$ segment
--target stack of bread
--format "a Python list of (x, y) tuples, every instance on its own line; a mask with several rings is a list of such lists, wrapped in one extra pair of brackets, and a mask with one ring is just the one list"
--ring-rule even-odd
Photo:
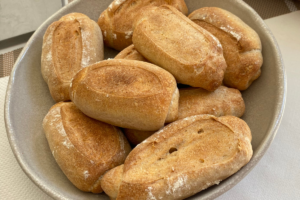
[[(72, 13), (51, 24), (44, 35), (41, 66), (43, 76), (48, 85), (52, 98), (58, 103), (53, 106), (43, 120), (43, 127), (52, 153), (56, 161), (69, 180), (82, 191), (97, 193), (104, 192), (112, 199), (184, 199), (220, 182), (235, 173), (250, 161), (252, 155), (251, 132), (247, 124), (241, 118), (245, 111), (245, 105), (240, 90), (245, 90), (260, 76), (262, 63), (261, 44), (257, 33), (236, 16), (220, 8), (209, 7), (197, 9), (187, 17), (188, 11), (184, 0), (114, 0), (106, 10), (101, 14), (97, 23), (80, 13)], [(114, 59), (104, 60), (104, 45), (121, 51)]]

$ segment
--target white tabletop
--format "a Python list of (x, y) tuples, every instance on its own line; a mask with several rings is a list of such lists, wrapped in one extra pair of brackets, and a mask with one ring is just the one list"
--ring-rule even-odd
[[(268, 199), (273, 200), (278, 199), (300, 199), (300, 122), (297, 117), (300, 112), (300, 77), (300, 11), (292, 13), (266, 20), (265, 21), (270, 28), (278, 42), (283, 55), (286, 71), (288, 83), (288, 88), (286, 105), (284, 114), (281, 125), (273, 142), (262, 159), (250, 173), (239, 183), (229, 191), (217, 198), (219, 200), (225, 200), (240, 199), (247, 200)], [(48, 200), (52, 199), (31, 182), (31, 181), (24, 173), (14, 157), (9, 145), (4, 124), (4, 118), (3, 114), (4, 100), (8, 77), (0, 78), (0, 156), (1, 160), (0, 177), (0, 199), (19, 200)]]

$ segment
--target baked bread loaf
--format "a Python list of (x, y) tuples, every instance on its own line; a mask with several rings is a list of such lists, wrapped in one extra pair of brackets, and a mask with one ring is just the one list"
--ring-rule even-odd
[(165, 4), (173, 6), (181, 12), (186, 15), (188, 14), (188, 10), (184, 0), (138, 0), (140, 1), (134, 0), (114, 0), (104, 12), (103, 11), (98, 20), (98, 24), (102, 31), (104, 38), (104, 43), (108, 46), (120, 51), (132, 44), (132, 35), (133, 31), (132, 26), (134, 20), (137, 16), (139, 11), (143, 10), (146, 7), (151, 5), (155, 6), (159, 6)]
[(57, 102), (70, 100), (69, 93), (69, 86), (73, 77), (79, 70), (104, 58), (103, 42), (101, 30), (96, 23), (85, 15), (80, 13), (72, 13), (62, 17), (59, 21), (57, 21), (52, 23), (47, 29), (43, 39), (42, 55), (41, 60), (41, 71), (44, 79), (48, 85), (52, 98)]
[(90, 118), (85, 115), (71, 102), (61, 102), (53, 106), (43, 120), (43, 127), (52, 153), (59, 166), (71, 182), (79, 189), (83, 191), (97, 193), (102, 192), (100, 181), (105, 172), (114, 167), (124, 163), (126, 156), (130, 153), (131, 147), (119, 128), (113, 126)]
[(120, 127), (148, 131), (157, 130), (167, 123), (174, 121), (178, 118), (178, 104), (179, 94), (176, 82), (172, 75), (160, 67), (144, 62), (131, 60), (117, 59), (113, 59), (96, 63), (80, 71), (74, 78), (70, 87), (71, 99), (80, 110), (87, 115), (95, 119)]
[(260, 39), (257, 33), (250, 27), (241, 20), (241, 19), (229, 12), (220, 8), (212, 7), (206, 7), (197, 10), (190, 14), (189, 18), (194, 22), (211, 33), (219, 39), (223, 47), (223, 53), (227, 64), (227, 68), (224, 77), (224, 84), (230, 87), (236, 88), (240, 90), (246, 90), (251, 84), (251, 83), (259, 77), (261, 73), (261, 68), (263, 61), (262, 53), (261, 52), (262, 48)]
[[(195, 115), (208, 114), (213, 115), (217, 117), (229, 115), (240, 117), (244, 114), (245, 110), (245, 104), (241, 94), (239, 90), (231, 88), (228, 88), (224, 86), (220, 86), (219, 88), (212, 92), (207, 91), (201, 88), (189, 88), (179, 89), (179, 94), (178, 119), (181, 119)], [(124, 133), (131, 144), (137, 145), (157, 131), (142, 131), (130, 129), (124, 129)]]
[(194, 23), (181, 13), (171, 6), (165, 5), (158, 7), (149, 7), (141, 12), (134, 23), (133, 42), (136, 49), (148, 60), (152, 63), (157, 65), (167, 70), (176, 78), (177, 82), (189, 85), (195, 87), (200, 87), (210, 91), (213, 91), (221, 85), (226, 67), (226, 63), (223, 56), (222, 46), (214, 36), (204, 29)]
[(133, 44), (129, 46), (123, 50), (118, 54), (116, 56), (114, 59), (121, 59), (134, 60), (147, 62), (147, 59), (140, 54), (135, 48)]
[(219, 88), (212, 92), (207, 91), (201, 88), (190, 88), (180, 89), (179, 92), (180, 93), (179, 104), (178, 119), (182, 119), (190, 116), (202, 114), (209, 114), (213, 115), (217, 117), (229, 115), (240, 117), (244, 114), (245, 110), (245, 104), (241, 94), (239, 90), (231, 88), (228, 88), (224, 86), (220, 86)]
[[(163, 200), (183, 199), (193, 195), (200, 191), (205, 189), (220, 182), (235, 173), (243, 166), (248, 163), (253, 154), (251, 143), (252, 138), (250, 129), (244, 121), (234, 116), (229, 116), (217, 117), (210, 115), (199, 115), (182, 119), (172, 123), (153, 135), (133, 149), (125, 160), (124, 165), (113, 169), (106, 173), (101, 181), (101, 185), (105, 193), (113, 199), (121, 200), (130, 198), (131, 199), (165, 199)], [(113, 173), (115, 180), (111, 179)]]

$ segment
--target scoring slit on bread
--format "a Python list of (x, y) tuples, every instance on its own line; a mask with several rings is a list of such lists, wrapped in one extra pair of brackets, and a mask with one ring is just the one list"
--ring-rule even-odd
[(260, 76), (263, 59), (261, 51), (262, 49), (260, 38), (256, 32), (239, 18), (233, 14), (220, 8), (212, 7), (206, 7), (197, 10), (190, 14), (189, 18), (197, 24), (211, 33), (219, 39), (223, 47), (223, 52), (227, 65), (223, 81), (226, 86), (236, 88), (240, 90), (246, 90), (252, 83), (255, 80)]
[(69, 93), (69, 86), (73, 77), (79, 70), (104, 58), (103, 40), (101, 31), (96, 23), (85, 15), (80, 13), (72, 13), (62, 17), (59, 21), (57, 21), (52, 23), (47, 29), (43, 39), (42, 55), (41, 60), (41, 71), (44, 79), (47, 83), (52, 97), (56, 102), (70, 100)]
[(200, 87), (210, 91), (216, 90), (222, 83), (226, 67), (226, 63), (223, 56), (223, 52), (221, 44), (214, 36), (204, 29), (198, 26), (181, 13), (171, 6), (165, 5), (158, 7), (149, 7), (141, 12), (134, 22), (133, 43), (136, 49), (148, 60), (152, 63), (157, 65), (169, 71), (175, 78), (177, 82), (189, 85), (195, 87)]
[(70, 87), (71, 99), (82, 112), (91, 117), (119, 127), (126, 128), (149, 131), (156, 130), (162, 127), (166, 121), (170, 122), (176, 120), (178, 116), (178, 99), (179, 94), (176, 82), (174, 78), (170, 73), (159, 67), (145, 62), (131, 60), (117, 59), (112, 59), (96, 63), (80, 71), (74, 78)]
[[(179, 120), (170, 124), (151, 136), (146, 140), (134, 148), (125, 160), (124, 164), (113, 169), (106, 173), (101, 181), (101, 185), (105, 192), (113, 199), (121, 200), (130, 198), (133, 199), (162, 199), (166, 200), (183, 199), (193, 195), (200, 191), (205, 189), (220, 182), (238, 171), (243, 166), (248, 163), (253, 154), (251, 143), (252, 138), (250, 129), (244, 121), (234, 116), (229, 116), (217, 117), (210, 115), (198, 115)], [(116, 178), (112, 181), (112, 174)]]
[(113, 126), (90, 118), (85, 115), (71, 102), (61, 102), (53, 106), (43, 120), (43, 126), (50, 149), (57, 163), (69, 180), (79, 189), (83, 191), (97, 193), (102, 192), (100, 181), (104, 173), (110, 169), (123, 163), (131, 149), (130, 145), (119, 128)]
[(132, 27), (134, 19), (137, 17), (139, 11), (143, 10), (146, 7), (151, 5), (154, 6), (159, 6), (165, 4), (173, 6), (181, 12), (186, 15), (188, 14), (188, 10), (184, 0), (114, 0), (104, 12), (102, 12), (98, 20), (98, 25), (100, 26), (103, 33), (105, 46), (106, 45), (113, 48), (117, 50), (122, 50), (128, 46), (132, 44), (132, 35), (133, 31)]

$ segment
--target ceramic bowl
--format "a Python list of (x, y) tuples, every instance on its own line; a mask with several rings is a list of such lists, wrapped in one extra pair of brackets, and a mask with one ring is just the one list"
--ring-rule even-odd
[[(109, 199), (104, 193), (100, 194), (94, 194), (82, 192), (70, 183), (56, 163), (51, 153), (44, 133), (42, 127), (42, 121), (51, 106), (55, 103), (52, 99), (46, 84), (43, 79), (41, 73), (41, 58), (42, 42), (43, 36), (47, 28), (52, 22), (57, 20), (64, 15), (73, 12), (79, 12), (87, 15), (92, 19), (96, 21), (102, 11), (106, 9), (112, 0), (79, 0), (73, 2), (60, 10), (52, 16), (38, 28), (24, 48), (16, 63), (11, 75), (7, 91), (5, 107), (5, 117), (8, 136), (12, 149), (20, 165), (31, 180), (45, 192), (55, 199), (70, 199), (74, 200), (78, 199), (100, 200)], [(218, 185), (209, 188), (189, 198), (190, 199), (212, 199), (220, 195), (231, 188), (247, 175), (264, 154), (272, 141), (275, 135), (282, 117), (284, 107), (286, 90), (286, 83), (281, 55), (280, 51), (274, 38), (264, 22), (254, 10), (241, 0), (186, 0), (190, 12), (202, 7), (209, 6), (219, 7), (227, 10), (238, 16), (258, 33), (262, 41), (264, 62), (261, 77), (252, 84), (250, 88), (243, 92), (243, 96), (246, 104), (246, 111), (243, 118), (248, 124), (251, 129), (253, 137), (252, 143), (254, 152), (253, 156), (250, 162), (234, 175), (223, 181)], [(105, 58), (112, 58), (117, 52), (107, 48), (105, 51)]]

